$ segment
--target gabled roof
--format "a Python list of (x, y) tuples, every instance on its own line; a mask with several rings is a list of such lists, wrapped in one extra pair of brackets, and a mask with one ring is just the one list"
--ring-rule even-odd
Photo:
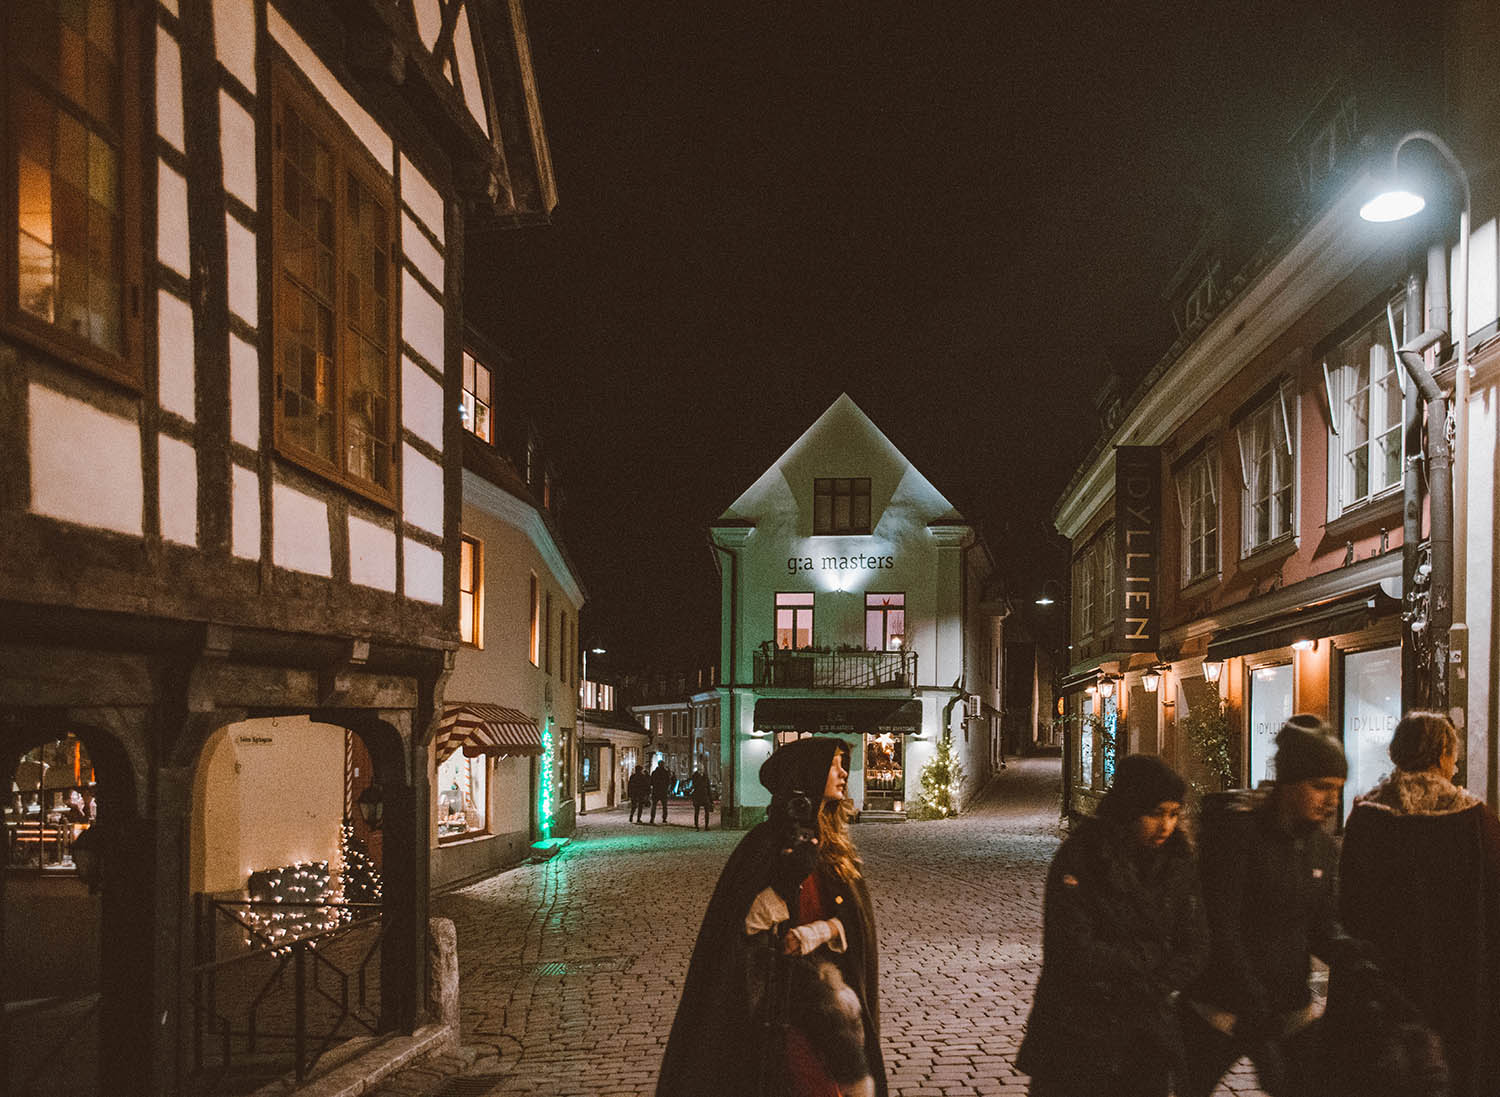
[(715, 525), (740, 525), (767, 510), (785, 506), (790, 496), (789, 482), (802, 476), (804, 466), (818, 476), (863, 475), (873, 461), (898, 474), (893, 499), (925, 514), (928, 519), (961, 524), (966, 521), (941, 492), (902, 453), (846, 392), (839, 396), (766, 471), (724, 511)]

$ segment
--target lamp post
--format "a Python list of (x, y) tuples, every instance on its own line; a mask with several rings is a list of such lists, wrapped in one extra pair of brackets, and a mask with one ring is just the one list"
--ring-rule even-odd
[[(583, 720), (580, 713), (578, 724), (580, 730), (578, 746), (580, 761), (579, 784), (579, 814), (584, 816), (587, 812), (586, 805), (586, 790), (582, 770), (582, 761), (585, 756), (582, 734)], [(584, 648), (582, 655), (582, 674), (583, 690), (587, 689), (589, 679), (587, 669), (588, 657), (591, 652), (595, 654), (605, 654), (607, 650), (599, 647)]]
[[(1467, 736), (1467, 684), (1466, 563), (1468, 458), (1468, 410), (1471, 369), (1469, 362), (1469, 260), (1471, 193), (1467, 172), (1446, 142), (1430, 131), (1416, 130), (1404, 134), (1393, 147), (1391, 165), (1392, 187), (1368, 201), (1359, 212), (1366, 221), (1387, 222), (1409, 218), (1424, 209), (1427, 201), (1416, 188), (1400, 185), (1399, 158), (1407, 143), (1422, 141), (1438, 154), (1461, 187), (1463, 201), (1459, 221), (1459, 274), (1453, 305), (1453, 325), (1457, 330), (1457, 352), (1453, 395), (1454, 441), (1449, 484), (1440, 484), (1439, 464), (1446, 439), (1446, 414), (1435, 423), (1433, 413), (1446, 404), (1422, 363), (1421, 354), (1447, 334), (1436, 329), (1411, 337), (1397, 355), (1428, 401), (1429, 477), (1433, 482), (1431, 493), (1432, 578), (1429, 621), (1437, 633), (1428, 645), (1430, 694), (1425, 700), (1428, 706), (1448, 711)], [(1495, 728), (1490, 728), (1488, 791), (1494, 803), (1496, 763)], [(1463, 682), (1455, 704), (1450, 704), (1448, 677), (1450, 657)]]

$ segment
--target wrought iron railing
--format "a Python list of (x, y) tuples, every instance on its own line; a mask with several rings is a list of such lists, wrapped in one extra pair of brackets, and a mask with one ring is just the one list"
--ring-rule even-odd
[(912, 688), (917, 682), (917, 653), (913, 651), (831, 651), (777, 649), (768, 642), (754, 653), (754, 685), (796, 688), (835, 689)]
[[(195, 900), (197, 933), (192, 981), (194, 1090), (203, 1094), (243, 1090), (246, 1081), (292, 1073), (298, 1083), (305, 1081), (318, 1059), (337, 1042), (380, 1031), (380, 961), (386, 926), (379, 903), (310, 902), (300, 903), (230, 900), (200, 894)], [(314, 924), (335, 924), (296, 936), (273, 937), (268, 931), (276, 915), (293, 915), (300, 910), (314, 916)]]

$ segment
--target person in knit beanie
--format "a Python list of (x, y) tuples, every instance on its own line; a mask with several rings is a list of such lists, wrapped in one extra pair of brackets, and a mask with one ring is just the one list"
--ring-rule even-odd
[(1042, 969), (1024, 1038), (1016, 1058), (1016, 1067), (1031, 1076), (1030, 1097), (1165, 1097), (1186, 1069), (1185, 1051), (1173, 1000), (1199, 973), (1207, 955), (1208, 938), (1192, 851), (1177, 825), (1186, 785), (1159, 757), (1133, 754), (1120, 761), (1094, 819), (1082, 821), (1055, 855), (1046, 883)]
[(1178, 1091), (1181, 1097), (1210, 1097), (1231, 1064), (1246, 1054), (1256, 1064), (1261, 1089), (1273, 1097), (1300, 1097), (1317, 1091), (1321, 1041), (1309, 984), (1311, 955), (1330, 963), (1359, 946), (1342, 929), (1336, 909), (1338, 855), (1327, 825), (1338, 809), (1348, 766), (1342, 749), (1321, 717), (1307, 713), (1291, 716), (1278, 731), (1271, 792), (1225, 813), (1213, 828), (1205, 828), (1200, 857), (1203, 896), (1212, 933), (1212, 955), (1203, 975), (1184, 997), (1183, 1026), (1190, 1072)]

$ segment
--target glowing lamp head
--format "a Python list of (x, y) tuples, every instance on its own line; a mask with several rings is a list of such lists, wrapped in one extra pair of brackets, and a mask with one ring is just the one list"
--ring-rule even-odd
[(1114, 678), (1105, 676), (1100, 678), (1098, 685), (1098, 692), (1101, 697), (1107, 699), (1113, 696), (1115, 688)]
[(1374, 196), (1361, 206), (1360, 215), (1363, 220), (1375, 223), (1387, 223), (1406, 219), (1420, 212), (1425, 208), (1426, 202), (1422, 196), (1411, 191), (1397, 188), (1384, 191)]
[(1300, 639), (1293, 642), (1292, 649), (1303, 652), (1315, 650), (1317, 646), (1317, 639)]
[(1202, 664), (1203, 675), (1206, 681), (1210, 683), (1217, 683), (1220, 679), (1224, 666), (1224, 660), (1209, 660), (1205, 659)]
[(1157, 693), (1161, 682), (1161, 672), (1154, 667), (1142, 673), (1142, 684), (1147, 693)]
[(1044, 592), (1035, 599), (1035, 604), (1041, 606), (1048, 606), (1053, 605), (1055, 600)]

